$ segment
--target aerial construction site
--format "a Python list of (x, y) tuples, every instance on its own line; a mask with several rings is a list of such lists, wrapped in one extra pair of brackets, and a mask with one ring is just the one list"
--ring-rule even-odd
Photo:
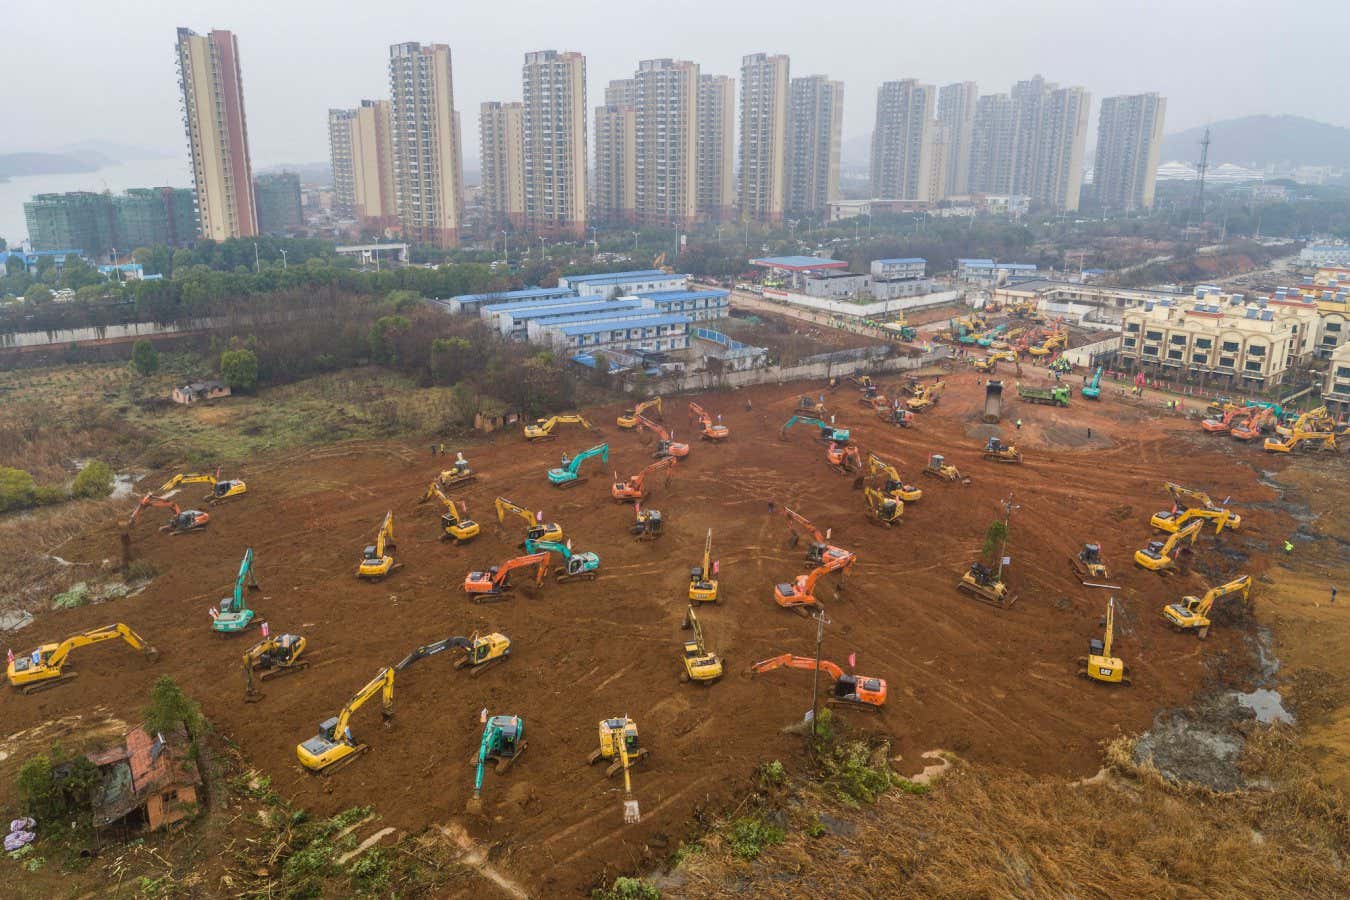
[[(492, 852), (493, 870), (532, 896), (573, 896), (620, 873), (650, 870), (705, 820), (740, 803), (761, 763), (799, 758), (817, 668), (821, 708), (850, 731), (888, 741), (891, 769), (915, 777), (938, 750), (953, 760), (1041, 776), (1087, 777), (1101, 769), (1104, 742), (1147, 730), (1159, 710), (1187, 707), (1202, 692), (1250, 685), (1252, 624), (1267, 570), (1296, 526), (1262, 470), (1304, 462), (1206, 434), (1195, 420), (1113, 389), (1089, 400), (1039, 370), (992, 392), (983, 373), (948, 370), (754, 387), (638, 405), (581, 409), (429, 453), (425, 443), (366, 441), (261, 457), (221, 476), (166, 484), (113, 523), (78, 534), (61, 549), (66, 558), (147, 560), (159, 574), (143, 591), (112, 604), (43, 613), (21, 636), (45, 644), (88, 633), (69, 657), (79, 679), (3, 701), (11, 733), (80, 711), (130, 715), (161, 675), (170, 674), (259, 778), (314, 816), (371, 806), (396, 837), (452, 828)], [(121, 646), (83, 647), (107, 637), (155, 648), (154, 662)], [(95, 633), (115, 620), (131, 634)], [(9, 680), (24, 688), (23, 656)]]

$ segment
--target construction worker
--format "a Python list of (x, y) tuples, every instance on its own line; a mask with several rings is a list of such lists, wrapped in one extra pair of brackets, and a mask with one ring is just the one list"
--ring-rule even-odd
[(1020, 430), (1022, 426), (1022, 421), (1019, 417), (1015, 423), (1016, 430)]
[(442, 441), (439, 445), (439, 454), (444, 457), (445, 454), (445, 445)]
[(1293, 545), (1287, 538), (1284, 542), (1283, 547), (1285, 553), (1290, 554), (1293, 549)]

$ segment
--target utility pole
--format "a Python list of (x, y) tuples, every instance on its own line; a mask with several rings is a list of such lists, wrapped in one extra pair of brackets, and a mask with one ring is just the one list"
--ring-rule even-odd
[(255, 274), (260, 273), (260, 266), (258, 244), (254, 240), (253, 245), (255, 252)]
[(817, 733), (818, 723), (817, 719), (818, 713), (818, 686), (824, 626), (829, 623), (823, 607), (819, 607), (817, 613), (812, 617), (816, 619), (817, 625), (815, 662), (812, 681), (812, 699), (811, 732), (813, 738)]
[(1003, 562), (1008, 541), (1011, 514), (1014, 510), (1020, 509), (1020, 505), (1012, 503), (1014, 495), (1010, 493), (1003, 503), (1005, 515), (1004, 520), (1004, 534), (998, 553), (998, 566), (996, 580), (1002, 582)]
[(1201, 154), (1197, 167), (1197, 203), (1203, 224), (1204, 218), (1204, 200), (1205, 178), (1208, 166), (1208, 152), (1210, 144), (1210, 131), (1207, 127), (1200, 142)]

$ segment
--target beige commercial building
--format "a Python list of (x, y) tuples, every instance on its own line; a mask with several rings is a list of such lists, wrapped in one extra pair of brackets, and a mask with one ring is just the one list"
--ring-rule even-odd
[(700, 73), (698, 64), (683, 60), (656, 59), (640, 61), (635, 77), (635, 204), (637, 220), (640, 224), (693, 226), (697, 219), (698, 150), (697, 134)]
[(1322, 391), (1322, 400), (1329, 408), (1333, 408), (1342, 416), (1350, 412), (1350, 342), (1336, 348), (1329, 358), (1330, 364), (1324, 380)]
[(234, 33), (217, 29), (204, 36), (185, 28), (177, 29), (177, 61), (187, 137), (189, 143), (201, 237), (217, 241), (259, 234), (247, 133), (238, 46)]
[(838, 200), (844, 87), (842, 82), (829, 80), (827, 76), (814, 75), (791, 79), (787, 139), (787, 166), (786, 211), (796, 215), (820, 215), (826, 212), (830, 203)]
[(525, 227), (524, 174), (523, 103), (490, 101), (481, 104), (480, 111), (481, 168), (482, 172), (481, 199), (485, 223), (495, 228), (510, 226), (517, 229)]
[(931, 85), (921, 84), (913, 79), (884, 82), (878, 89), (875, 124), (872, 143), (871, 180), (873, 197), (923, 201), (938, 199), (930, 196), (935, 123), (936, 88)]
[(391, 112), (389, 100), (363, 100), (358, 108), (353, 110), (350, 124), (352, 171), (351, 179), (352, 213), (364, 229), (380, 230), (397, 226), (399, 222), (394, 171)]
[(526, 227), (537, 233), (581, 238), (585, 234), (588, 209), (586, 82), (586, 60), (581, 53), (546, 50), (526, 53), (522, 70), (525, 215)]
[(709, 222), (729, 221), (735, 217), (735, 79), (728, 76), (701, 75), (698, 115), (698, 177), (697, 200), (700, 215)]
[(464, 198), (459, 120), (454, 105), (451, 49), (446, 45), (410, 42), (391, 45), (389, 69), (391, 92), (393, 169), (399, 217), (405, 239), (447, 248), (457, 246), (463, 224)]
[(1094, 190), (1098, 203), (1105, 208), (1130, 210), (1153, 207), (1165, 116), (1166, 100), (1155, 93), (1103, 98), (1101, 104), (1094, 172)]
[(330, 148), (330, 166), (333, 178), (333, 198), (331, 209), (338, 216), (348, 218), (354, 217), (354, 189), (352, 123), (355, 117), (355, 110), (330, 108), (328, 112), (328, 124)]
[(1241, 295), (1224, 294), (1211, 290), (1195, 297), (1144, 303), (1144, 307), (1124, 310), (1121, 360), (1126, 368), (1157, 372), (1165, 375), (1198, 377), (1203, 382), (1255, 390), (1282, 383), (1289, 369), (1310, 362), (1319, 328), (1318, 309), (1315, 303), (1300, 301), (1249, 301)]
[(978, 95), (976, 83), (968, 81), (946, 85), (938, 89), (937, 104), (937, 120), (946, 130), (945, 180), (942, 196), (964, 196), (970, 192), (969, 180), (971, 149)]
[(738, 181), (738, 201), (742, 220), (779, 224), (783, 219), (786, 185), (786, 154), (789, 82), (789, 58), (785, 55), (772, 55), (760, 53), (743, 56), (741, 73), (740, 122), (740, 165)]

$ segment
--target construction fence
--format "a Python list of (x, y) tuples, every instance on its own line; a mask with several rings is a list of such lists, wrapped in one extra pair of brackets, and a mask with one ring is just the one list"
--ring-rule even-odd
[[(948, 349), (940, 347), (918, 356), (895, 356), (883, 359), (868, 355), (834, 359), (837, 353), (822, 354), (811, 362), (803, 362), (790, 366), (774, 366), (727, 373), (693, 372), (648, 383), (647, 390), (653, 394), (731, 389), (760, 384), (779, 384), (802, 380), (821, 380), (864, 372), (885, 372), (910, 371), (933, 365), (950, 356)], [(889, 348), (862, 348), (867, 350), (879, 349), (884, 351)], [(633, 385), (629, 384), (626, 389), (633, 390)]]

